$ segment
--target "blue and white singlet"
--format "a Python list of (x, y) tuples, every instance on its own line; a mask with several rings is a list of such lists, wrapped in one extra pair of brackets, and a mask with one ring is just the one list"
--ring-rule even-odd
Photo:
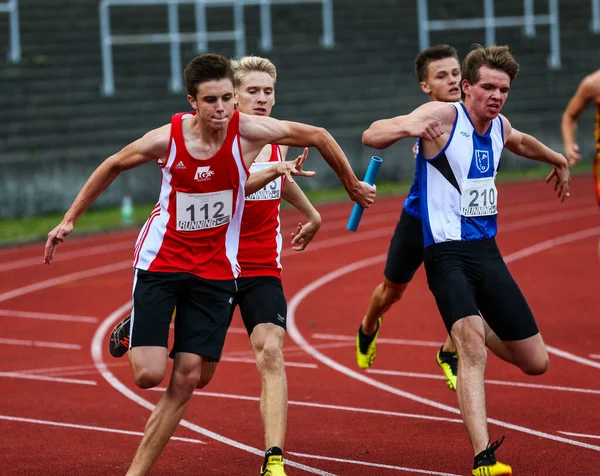
[(441, 242), (452, 241), (474, 241), (493, 238), (497, 231), (497, 205), (498, 197), (495, 185), (495, 178), (504, 144), (503, 120), (499, 116), (492, 121), (486, 133), (482, 135), (476, 131), (463, 103), (451, 103), (458, 111), (449, 140), (444, 149), (433, 159), (424, 159), (420, 145), (417, 155), (417, 167), (419, 171), (420, 207), (425, 247)]

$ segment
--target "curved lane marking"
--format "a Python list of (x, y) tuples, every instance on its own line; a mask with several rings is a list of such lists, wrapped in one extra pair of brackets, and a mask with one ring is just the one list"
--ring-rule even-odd
[[(454, 414), (460, 415), (459, 409), (399, 389), (381, 382), (349, 368), (328, 357), (309, 344), (296, 326), (295, 317), (299, 305), (307, 296), (323, 286), (345, 275), (379, 263), (386, 259), (386, 254), (382, 254), (355, 262), (328, 273), (300, 290), (288, 303), (288, 314), (287, 331), (291, 338), (310, 355), (324, 364), (339, 372), (359, 381), (401, 397)], [(600, 227), (595, 227), (541, 242), (506, 256), (505, 261), (509, 263), (557, 246), (588, 238), (600, 234)], [(499, 426), (539, 437), (593, 450), (600, 451), (600, 446), (593, 445), (539, 431), (488, 417), (488, 422)], [(567, 356), (568, 352), (560, 356)]]

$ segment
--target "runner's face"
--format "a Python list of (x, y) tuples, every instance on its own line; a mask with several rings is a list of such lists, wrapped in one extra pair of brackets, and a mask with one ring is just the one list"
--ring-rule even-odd
[(234, 108), (233, 91), (233, 85), (230, 79), (205, 81), (198, 86), (196, 100), (188, 95), (188, 100), (193, 107), (197, 110), (197, 116), (200, 123), (217, 130), (226, 129), (229, 121), (232, 116)]
[(461, 97), (460, 83), (461, 77), (460, 65), (457, 59), (453, 57), (449, 57), (440, 60), (432, 61), (428, 66), (428, 75), (427, 79), (421, 86), (433, 101), (454, 102), (460, 101)]
[(236, 90), (235, 98), (237, 107), (240, 112), (253, 115), (270, 116), (272, 108), (275, 103), (275, 98), (274, 83), (273, 79), (268, 73), (259, 71), (254, 71), (245, 75), (239, 86)]
[(476, 114), (481, 121), (491, 121), (499, 115), (507, 98), (510, 87), (510, 78), (508, 74), (502, 70), (490, 68), (486, 66), (482, 66), (479, 71), (480, 76), (478, 81), (471, 86), (465, 79), (462, 83), (463, 90), (465, 91), (465, 105)]

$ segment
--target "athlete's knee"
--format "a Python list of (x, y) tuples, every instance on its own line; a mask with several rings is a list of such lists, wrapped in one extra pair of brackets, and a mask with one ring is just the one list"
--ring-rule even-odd
[(545, 355), (536, 356), (535, 358), (529, 359), (525, 362), (518, 367), (527, 375), (534, 376), (545, 374), (549, 367), (549, 358), (546, 352)]
[(456, 322), (452, 328), (451, 336), (456, 346), (459, 356), (459, 360), (463, 358), (463, 362), (468, 362), (479, 365), (485, 365), (487, 358), (487, 353), (485, 345), (485, 334), (483, 326), (478, 325), (477, 320), (465, 318)]
[(134, 376), (134, 382), (139, 388), (146, 389), (158, 386), (163, 380), (166, 374), (167, 361), (166, 348), (150, 347), (135, 347), (129, 350), (128, 356)]
[(196, 386), (197, 389), (201, 389), (207, 386), (210, 382), (212, 379), (212, 375), (206, 376), (202, 375), (199, 380)]
[(261, 374), (269, 374), (282, 372), (284, 368), (284, 361), (281, 347), (275, 342), (266, 342), (258, 356), (258, 367)]
[(163, 381), (165, 374), (165, 370), (161, 368), (139, 367), (134, 370), (134, 379), (136, 386), (142, 389), (147, 389), (155, 387), (159, 385)]
[(203, 361), (200, 379), (195, 387), (199, 389), (206, 387), (213, 377), (216, 371), (218, 364), (218, 360), (208, 359), (204, 359)]
[(381, 293), (383, 300), (385, 304), (393, 304), (397, 302), (402, 298), (407, 286), (406, 284), (396, 284), (386, 279), (381, 285)]
[(202, 380), (202, 375), (201, 364), (196, 365), (181, 365), (173, 369), (173, 372), (169, 386), (172, 391), (185, 398), (189, 398), (200, 384)]

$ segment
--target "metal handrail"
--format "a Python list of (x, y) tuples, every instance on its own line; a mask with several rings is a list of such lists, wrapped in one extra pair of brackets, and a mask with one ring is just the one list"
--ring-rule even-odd
[[(560, 36), (559, 23), (558, 0), (548, 0), (548, 7), (549, 13), (545, 15), (534, 15), (533, 0), (524, 0), (524, 16), (507, 16), (499, 17), (494, 15), (494, 0), (483, 0), (484, 17), (478, 18), (459, 19), (445, 20), (428, 20), (428, 0), (418, 0), (418, 15), (420, 48), (425, 50), (429, 45), (429, 32), (453, 29), (485, 29), (485, 42), (487, 46), (495, 44), (495, 29), (499, 27), (506, 27), (523, 26), (525, 34), (529, 36), (535, 36), (535, 25), (550, 25), (550, 55), (548, 59), (548, 66), (553, 69), (561, 68)], [(597, 3), (599, 0), (591, 0)]]
[(246, 5), (258, 5), (260, 8), (260, 17), (261, 33), (260, 48), (265, 51), (271, 51), (273, 46), (271, 22), (271, 5), (285, 5), (298, 4), (321, 3), (322, 7), (322, 35), (320, 39), (320, 46), (327, 48), (332, 48), (335, 44), (334, 36), (333, 13), (333, 0), (240, 0)]
[[(231, 40), (236, 42), (236, 55), (245, 56), (244, 8), (241, 2), (234, 0), (102, 0), (99, 4), (100, 32), (102, 53), (103, 75), (102, 93), (109, 96), (115, 93), (112, 51), (112, 45), (125, 44), (170, 43), (171, 74), (169, 90), (173, 92), (181, 92), (183, 88), (180, 44), (184, 42), (195, 42), (200, 52), (205, 51), (209, 40), (225, 41)], [(168, 6), (168, 33), (125, 35), (111, 35), (109, 6), (126, 6), (164, 5)], [(233, 7), (234, 23), (234, 31), (206, 32), (206, 22), (202, 15), (206, 6), (225, 7)], [(196, 4), (196, 21), (203, 22), (196, 25), (197, 32), (193, 33), (180, 33), (179, 28), (178, 8), (180, 4)]]
[(18, 63), (21, 59), (21, 47), (20, 40), (19, 15), (18, 0), (8, 0), (7, 3), (0, 4), (0, 13), (9, 13), (9, 29), (10, 47), (8, 55), (8, 60), (13, 63)]
[[(273, 47), (271, 19), (271, 5), (317, 3), (322, 3), (322, 35), (319, 43), (326, 48), (334, 47), (333, 0), (101, 0), (99, 4), (100, 32), (102, 53), (103, 75), (102, 93), (106, 95), (113, 95), (115, 90), (112, 51), (112, 45), (121, 44), (170, 43), (171, 71), (170, 90), (179, 93), (182, 89), (180, 43), (185, 42), (195, 42), (197, 53), (207, 52), (209, 40), (232, 40), (236, 42), (236, 55), (240, 57), (245, 55), (244, 7), (250, 5), (258, 5), (260, 9), (260, 17), (261, 33), (260, 48), (265, 51), (270, 51)], [(167, 5), (169, 30), (168, 34), (111, 35), (109, 7), (129, 5)], [(206, 7), (233, 7), (234, 31), (207, 32)], [(179, 28), (178, 8), (179, 4), (195, 4), (196, 33), (180, 33)]]

